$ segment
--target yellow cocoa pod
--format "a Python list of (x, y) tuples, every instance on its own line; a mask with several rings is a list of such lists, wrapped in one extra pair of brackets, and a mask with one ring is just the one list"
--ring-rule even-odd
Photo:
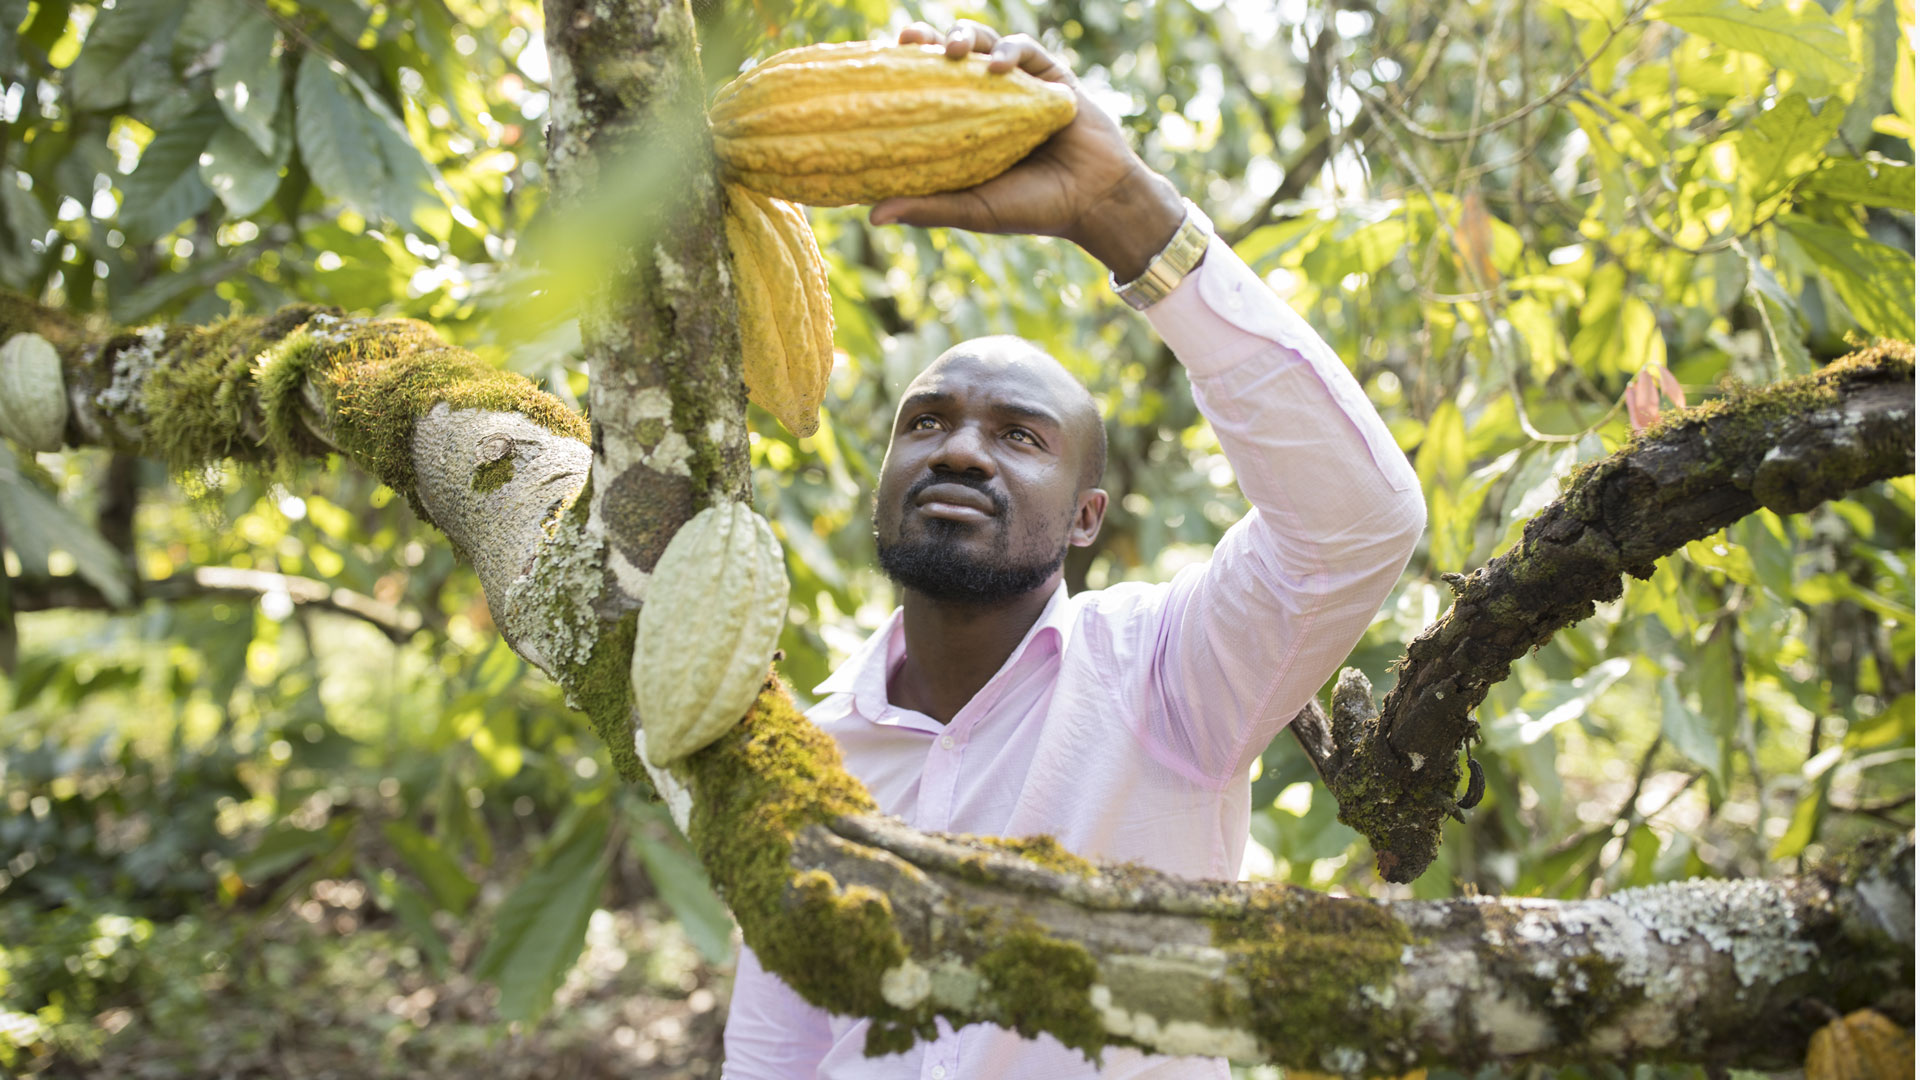
[(833, 314), (824, 261), (803, 208), (732, 184), (727, 186), (725, 227), (734, 269), (743, 350), (743, 374), (751, 401), (773, 414), (797, 436), (811, 435), (818, 427), (818, 411), (833, 362)]
[(1805, 1069), (1808, 1080), (1908, 1080), (1915, 1075), (1914, 1034), (1872, 1009), (1862, 1009), (1828, 1024), (1815, 1033), (1810, 1041)]
[(638, 622), (629, 675), (642, 730), (638, 744), (645, 761), (658, 768), (684, 758), (722, 736), (746, 715), (769, 671), (788, 609), (789, 586), (781, 549), (767, 522), (745, 504), (728, 501), (701, 511), (679, 528), (654, 567)]
[(965, 189), (997, 176), (1070, 121), (1077, 110), (1072, 88), (1044, 81), (1019, 70), (993, 75), (983, 54), (950, 60), (938, 46), (897, 46), (862, 42), (800, 47), (776, 55), (723, 87), (709, 112), (717, 154), (730, 180), (771, 196), (814, 205), (832, 206)]

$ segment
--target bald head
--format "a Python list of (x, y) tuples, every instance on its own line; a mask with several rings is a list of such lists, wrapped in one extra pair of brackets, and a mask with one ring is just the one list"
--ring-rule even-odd
[(1097, 487), (1104, 473), (1108, 449), (1106, 433), (1092, 394), (1057, 359), (1030, 340), (1013, 335), (992, 335), (965, 340), (944, 352), (915, 378), (903, 396), (903, 405), (920, 387), (939, 384), (952, 368), (960, 366), (1003, 373), (1017, 378), (1036, 398), (1035, 404), (1052, 407), (1064, 422), (1067, 436), (1080, 457), (1079, 484), (1082, 489)]

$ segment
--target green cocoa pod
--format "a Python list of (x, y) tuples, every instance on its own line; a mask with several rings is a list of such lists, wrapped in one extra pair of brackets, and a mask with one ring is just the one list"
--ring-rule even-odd
[(69, 408), (60, 359), (54, 347), (42, 336), (29, 332), (13, 335), (0, 349), (0, 434), (13, 439), (35, 451), (57, 451), (62, 445)]
[(786, 615), (789, 588), (781, 548), (766, 521), (743, 503), (727, 502), (698, 513), (674, 535), (652, 573), (638, 624), (630, 676), (644, 736), (640, 741), (647, 761), (658, 768), (681, 759), (713, 742), (745, 716), (766, 677)]

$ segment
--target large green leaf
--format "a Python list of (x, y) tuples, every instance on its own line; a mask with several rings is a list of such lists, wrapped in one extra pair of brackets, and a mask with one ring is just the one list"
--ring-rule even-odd
[(1915, 170), (1913, 165), (1881, 159), (1870, 160), (1843, 158), (1832, 160), (1804, 180), (1801, 190), (1804, 194), (1826, 196), (1852, 205), (1884, 207), (1913, 212), (1915, 205)]
[(1811, 356), (1805, 342), (1806, 332), (1796, 304), (1771, 270), (1754, 254), (1749, 254), (1747, 261), (1748, 271), (1748, 294), (1762, 318), (1762, 326), (1784, 375), (1800, 375), (1812, 370)]
[(164, 56), (186, 7), (186, 0), (137, 0), (120, 4), (99, 13), (88, 30), (80, 55), (66, 73), (67, 101), (81, 110), (103, 110), (126, 104), (144, 67)]
[(290, 155), (292, 143), (290, 118), (283, 116), (279, 124), (281, 138), (271, 151), (263, 153), (250, 136), (230, 123), (221, 125), (209, 141), (200, 159), (199, 172), (202, 180), (224, 204), (230, 217), (239, 218), (252, 214), (264, 206), (278, 188), (282, 169)]
[(0, 520), (6, 523), (6, 540), (30, 576), (45, 576), (48, 554), (59, 549), (73, 558), (77, 573), (92, 585), (115, 607), (130, 604), (133, 596), (127, 568), (119, 553), (90, 526), (21, 474), (20, 466), (10, 445), (0, 441)]
[(393, 820), (383, 827), (383, 833), (411, 870), (426, 886), (436, 904), (456, 915), (463, 915), (477, 890), (475, 883), (463, 872), (455, 858), (438, 843), (407, 823)]
[(295, 126), (303, 163), (315, 183), (325, 192), (369, 220), (384, 219), (415, 225), (420, 214), (438, 204), (434, 173), (409, 140), (405, 127), (387, 104), (348, 69), (314, 52), (303, 57), (297, 77)]
[(662, 901), (669, 907), (696, 948), (709, 963), (725, 963), (731, 955), (733, 922), (727, 908), (715, 893), (703, 866), (673, 831), (664, 813), (649, 805), (656, 812), (653, 827), (642, 825), (632, 831), (632, 846), (646, 867), (648, 877)]
[(278, 29), (262, 11), (250, 10), (232, 30), (227, 42), (226, 51), (214, 74), (215, 95), (230, 123), (248, 137), (262, 154), (273, 155), (278, 144), (274, 122), (282, 97), (282, 77), (278, 58), (274, 52)]
[(1815, 113), (1806, 97), (1794, 92), (1777, 101), (1772, 108), (1760, 113), (1742, 132), (1738, 145), (1740, 178), (1757, 214), (1765, 214), (1768, 202), (1789, 189), (1795, 181), (1812, 172), (1822, 161), (1826, 145), (1833, 139), (1843, 111), (1834, 103)]
[(1650, 18), (1662, 20), (1728, 48), (1756, 54), (1774, 66), (1794, 73), (1801, 80), (1800, 87), (1812, 96), (1823, 96), (1858, 76), (1846, 34), (1817, 2), (1790, 3), (1786, 0), (1762, 0), (1756, 7), (1738, 0), (1666, 0), (1647, 12)]
[(1724, 791), (1724, 780), (1727, 763), (1727, 745), (1731, 732), (1718, 731), (1709, 718), (1689, 707), (1682, 697), (1675, 676), (1669, 672), (1660, 682), (1661, 716), (1661, 731), (1667, 742), (1688, 759), (1705, 770), (1717, 791)]
[(1913, 257), (1906, 252), (1839, 228), (1788, 214), (1777, 223), (1825, 273), (1825, 278), (1869, 333), (1910, 341), (1914, 333), (1913, 307), (1915, 283)]
[(159, 237), (206, 208), (215, 195), (201, 178), (200, 160), (214, 134), (224, 125), (218, 106), (209, 101), (181, 122), (159, 130), (146, 147), (134, 172), (120, 183), (123, 199), (118, 223), (134, 242), (144, 242)]
[(473, 970), (477, 977), (495, 982), (500, 987), (499, 1013), (504, 1020), (527, 1020), (542, 1014), (582, 950), (589, 921), (603, 889), (607, 865), (604, 855), (610, 819), (604, 804), (591, 812), (544, 864), (533, 870), (505, 900), (496, 912), (492, 932)]

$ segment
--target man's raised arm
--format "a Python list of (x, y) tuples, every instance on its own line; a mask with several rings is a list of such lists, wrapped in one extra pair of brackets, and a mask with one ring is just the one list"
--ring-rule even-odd
[[(1411, 555), (1425, 523), (1425, 506), (1414, 473), (1358, 384), (1326, 343), (1217, 238), (1171, 293), (1148, 307), (1146, 315), (1189, 372), (1196, 397), (1254, 510), (1227, 532), (1207, 566), (1190, 568), (1175, 579), (1162, 612), (1140, 733), (1160, 759), (1199, 782), (1220, 786), (1235, 781), (1350, 652)], [(1121, 284), (1139, 278), (1181, 228), (1187, 212), (1175, 189), (1134, 155), (1117, 123), (1083, 94), (1075, 120), (1005, 174), (965, 192), (883, 201), (870, 214), (874, 222), (1052, 235), (1072, 240), (1106, 265)], [(1041, 78), (1076, 86), (1072, 73), (1031, 39), (964, 23), (944, 36), (918, 22), (901, 34), (902, 43), (944, 43), (950, 55), (987, 52), (996, 70), (1019, 68)]]

